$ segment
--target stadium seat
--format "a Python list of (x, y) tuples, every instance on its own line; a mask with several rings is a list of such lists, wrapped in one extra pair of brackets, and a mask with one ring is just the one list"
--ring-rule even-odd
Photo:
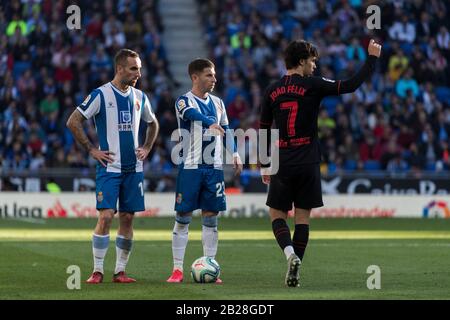
[(306, 29), (305, 31), (304, 29), (304, 34), (305, 40), (309, 41), (310, 40), (311, 40), (313, 32), (312, 29)]
[(406, 56), (411, 56), (413, 48), (413, 45), (411, 43), (405, 42), (403, 43), (401, 43), (400, 46), (404, 52)]
[(248, 170), (244, 170), (241, 174), (240, 177), (240, 181), (241, 185), (245, 186), (249, 184), (251, 178), (249, 173)]
[(29, 69), (31, 69), (31, 62), (25, 61), (17, 61), (14, 63), (13, 72), (13, 78), (16, 80)]
[(281, 20), (281, 24), (283, 27), (283, 34), (284, 38), (289, 39), (293, 38), (292, 37), (292, 30), (299, 24), (294, 18), (287, 14), (285, 14)]
[(433, 163), (427, 163), (425, 167), (425, 170), (428, 171), (432, 171), (432, 172), (436, 171), (436, 165), (433, 161)]
[(449, 87), (441, 86), (435, 88), (435, 92), (437, 99), (441, 102), (445, 103), (450, 104), (450, 89)]
[(344, 169), (349, 171), (353, 171), (356, 170), (357, 166), (357, 162), (354, 160), (346, 160), (344, 163)]
[(336, 173), (337, 169), (337, 167), (335, 163), (331, 162), (328, 164), (327, 173), (328, 174), (332, 174)]
[(376, 160), (369, 160), (364, 163), (364, 169), (369, 171), (373, 171), (380, 170), (381, 168), (380, 162)]
[(331, 117), (335, 114), (336, 106), (341, 102), (341, 98), (337, 97), (327, 97), (322, 100), (322, 106), (326, 108), (329, 115)]
[(325, 28), (327, 24), (327, 20), (321, 19), (317, 20), (313, 20), (309, 28), (307, 29), (312, 29), (312, 31), (317, 30), (315, 29), (321, 30), (325, 29)]

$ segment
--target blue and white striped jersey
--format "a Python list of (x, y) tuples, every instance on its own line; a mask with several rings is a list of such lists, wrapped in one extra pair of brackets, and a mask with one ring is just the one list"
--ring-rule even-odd
[(81, 105), (76, 107), (86, 119), (94, 118), (95, 125), (99, 141), (99, 148), (100, 150), (113, 152), (114, 163), (108, 163), (106, 168), (100, 165), (97, 167), (108, 172), (143, 172), (143, 162), (137, 159), (135, 149), (139, 146), (138, 137), (140, 121), (141, 119), (148, 123), (154, 122), (155, 118), (149, 99), (141, 90), (131, 87), (124, 93), (117, 88), (110, 82), (94, 90), (89, 94)]
[[(228, 126), (228, 120), (224, 103), (221, 99), (216, 96), (209, 94), (206, 100), (196, 96), (190, 91), (179, 97), (175, 103), (175, 107), (176, 111), (179, 129), (184, 129), (183, 132), (187, 132), (189, 141), (184, 143), (188, 148), (183, 148), (180, 155), (183, 160), (181, 164), (184, 169), (197, 169), (200, 167), (212, 167), (216, 169), (222, 169), (223, 159), (222, 161), (223, 145), (222, 137), (216, 136), (209, 136), (207, 127), (199, 121), (192, 121), (184, 117), (185, 113), (190, 109), (194, 109), (210, 120), (222, 126)], [(205, 154), (209, 155), (205, 158)]]

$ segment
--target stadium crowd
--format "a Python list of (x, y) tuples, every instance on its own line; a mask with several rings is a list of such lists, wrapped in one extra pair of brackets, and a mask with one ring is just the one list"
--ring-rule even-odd
[[(391, 172), (450, 170), (450, 38), (449, 3), (443, 0), (415, 1), (389, 0), (381, 3), (381, 29), (370, 30), (366, 28), (366, 9), (373, 1), (347, 0), (197, 0), (210, 52), (204, 54), (215, 62), (218, 80), (216, 92), (225, 102), (232, 128), (258, 128), (259, 106), (264, 89), (269, 83), (285, 73), (282, 52), (290, 40), (303, 38), (314, 43), (319, 49), (318, 73), (328, 78), (344, 78), (355, 71), (366, 58), (368, 40), (374, 36), (383, 43), (383, 53), (373, 78), (355, 93), (325, 99), (319, 120), (324, 172), (332, 173), (341, 170), (387, 170)], [(66, 26), (68, 0), (12, 0), (4, 3), (0, 10), (0, 169), (37, 170), (44, 168), (89, 168), (94, 162), (75, 143), (65, 124), (68, 116), (92, 89), (112, 79), (114, 54), (119, 48), (127, 47), (140, 52), (142, 59), (142, 77), (138, 85), (150, 98), (161, 127), (160, 137), (144, 170), (169, 173), (174, 167), (170, 159), (171, 147), (170, 135), (177, 126), (175, 115), (173, 90), (178, 85), (171, 75), (161, 35), (163, 28), (157, 0), (76, 1), (82, 12), (81, 30), (69, 30)], [(162, 191), (173, 189), (173, 181), (165, 176), (158, 187)], [(86, 129), (91, 139), (96, 141), (92, 122)], [(255, 152), (255, 146), (250, 145), (247, 152)]]
[[(355, 72), (366, 58), (368, 41), (373, 36), (383, 44), (383, 53), (374, 76), (356, 92), (339, 97), (325, 98), (319, 120), (320, 137), (324, 161), (322, 170), (329, 173), (339, 170), (387, 170), (393, 172), (429, 170), (450, 170), (449, 138), (450, 134), (450, 65), (449, 2), (440, 0), (424, 1), (404, 1), (396, 0), (379, 2), (355, 0), (283, 0), (237, 1), (199, 0), (210, 54), (216, 64), (219, 90), (223, 95), (232, 127), (258, 128), (258, 110), (264, 88), (285, 73), (282, 52), (291, 39), (306, 39), (318, 47), (320, 55), (317, 73), (329, 79), (343, 79)], [(366, 26), (366, 8), (371, 4), (379, 4), (381, 11), (381, 29), (370, 31)]]
[[(170, 93), (177, 84), (171, 77), (164, 47), (161, 41), (162, 27), (156, 1), (121, 0), (117, 1), (76, 1), (82, 14), (81, 29), (69, 30), (66, 25), (68, 1), (33, 0), (27, 1), (8, 1), (0, 10), (0, 169), (37, 170), (44, 167), (57, 168), (87, 168), (93, 166), (93, 161), (75, 142), (65, 124), (68, 117), (93, 89), (111, 80), (114, 74), (113, 65), (114, 54), (122, 47), (130, 48), (142, 54), (142, 76), (139, 86), (150, 98), (162, 127), (161, 133), (165, 138), (177, 125), (173, 109), (174, 100)], [(161, 138), (152, 161), (157, 165), (171, 167), (157, 156), (165, 147)], [(93, 123), (89, 122), (86, 129), (92, 142), (96, 139)]]

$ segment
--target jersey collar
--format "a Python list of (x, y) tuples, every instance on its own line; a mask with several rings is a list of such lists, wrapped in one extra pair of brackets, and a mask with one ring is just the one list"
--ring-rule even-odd
[(124, 92), (120, 90), (111, 83), (113, 82), (109, 82), (109, 83), (113, 90), (121, 95), (121, 96), (126, 97), (130, 94), (131, 90), (131, 86), (129, 86), (128, 90), (125, 92)]
[(209, 103), (210, 99), (210, 95), (208, 94), (207, 98), (205, 99), (202, 98), (197, 96), (191, 91), (190, 92), (192, 95), (194, 97), (199, 101), (206, 105)]

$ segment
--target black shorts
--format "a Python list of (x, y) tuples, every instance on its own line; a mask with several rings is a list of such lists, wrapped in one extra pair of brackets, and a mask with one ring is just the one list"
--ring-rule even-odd
[(294, 208), (309, 209), (323, 206), (321, 183), (320, 164), (303, 165), (296, 173), (288, 176), (273, 175), (271, 178), (266, 206), (267, 205), (271, 208), (283, 211), (288, 211), (292, 209), (292, 204), (294, 204)]

